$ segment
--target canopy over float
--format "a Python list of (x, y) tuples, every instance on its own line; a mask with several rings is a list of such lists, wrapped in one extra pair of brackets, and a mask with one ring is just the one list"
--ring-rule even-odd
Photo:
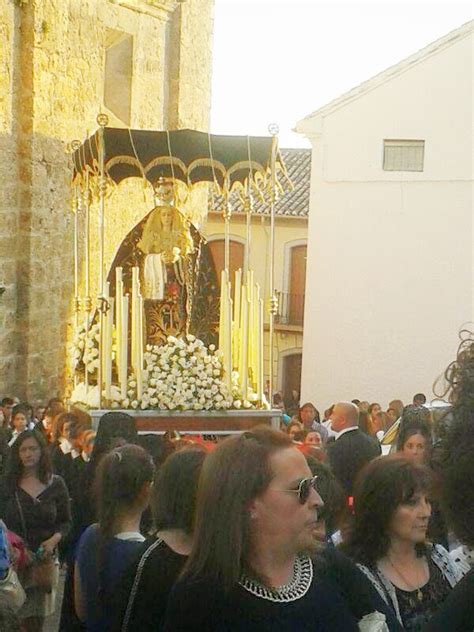
[[(78, 401), (86, 399), (93, 408), (102, 406), (208, 410), (236, 407), (242, 402), (258, 408), (267, 406), (263, 373), (263, 302), (267, 298), (269, 317), (269, 366), (273, 367), (274, 317), (278, 308), (274, 284), (274, 254), (275, 202), (291, 186), (279, 152), (275, 126), (272, 137), (229, 136), (215, 135), (193, 130), (153, 131), (108, 128), (107, 117), (102, 114), (97, 117), (100, 128), (83, 142), (73, 141), (72, 206), (74, 217), (75, 303), (74, 392)], [(175, 190), (179, 183), (189, 189), (200, 182), (208, 182), (221, 203), (224, 220), (224, 269), (220, 278), (219, 351), (207, 348), (189, 330), (199, 284), (204, 239), (176, 205)], [(153, 188), (157, 204), (126, 238), (128, 260), (119, 252), (107, 274), (104, 253), (107, 236), (108, 199), (110, 191), (126, 178), (143, 178), (144, 186)], [(268, 202), (270, 223), (270, 262), (267, 270), (269, 295), (264, 297), (250, 267), (252, 202), (257, 198)], [(232, 214), (232, 199), (236, 194), (245, 202), (247, 231), (245, 269), (236, 271), (235, 279), (230, 279), (230, 226)], [(90, 297), (91, 217), (94, 208), (98, 216), (98, 297)], [(205, 383), (169, 397), (166, 369), (176, 378), (180, 370), (185, 384)], [(196, 364), (202, 368), (212, 364), (215, 384), (200, 379), (191, 369)], [(160, 331), (176, 331), (177, 335), (167, 340), (150, 336), (158, 320)], [(84, 261), (84, 282), (80, 288), (79, 258)], [(179, 366), (169, 368), (175, 357), (185, 358)], [(207, 396), (208, 386), (217, 386), (218, 398), (213, 387), (213, 399)], [(268, 392), (273, 393), (272, 373), (270, 369)], [(174, 350), (185, 352), (177, 356)]]

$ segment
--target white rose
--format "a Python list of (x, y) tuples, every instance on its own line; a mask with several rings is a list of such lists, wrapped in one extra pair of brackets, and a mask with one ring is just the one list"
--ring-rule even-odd
[(215, 352), (216, 346), (214, 344), (210, 344), (212, 345), (209, 345), (209, 350), (213, 352), (214, 350)]
[(218, 369), (214, 369), (212, 372), (213, 375), (217, 377), (220, 375), (220, 370)]
[(135, 409), (139, 406), (137, 405), (139, 405), (137, 400), (133, 400), (131, 403), (131, 407)]
[(252, 405), (248, 400), (244, 400), (243, 403), (243, 407), (247, 409), (251, 408), (252, 406)]
[(233, 403), (233, 404), (236, 409), (240, 409), (242, 405), (242, 402), (239, 400), (235, 400)]

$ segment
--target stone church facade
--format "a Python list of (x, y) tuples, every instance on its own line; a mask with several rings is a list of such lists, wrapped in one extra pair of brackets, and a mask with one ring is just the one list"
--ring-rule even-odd
[(69, 181), (71, 168), (68, 146), (75, 139), (82, 140), (97, 128), (96, 117), (100, 111), (107, 113), (110, 126), (144, 129), (175, 129), (188, 127), (204, 131), (208, 130), (210, 107), (213, 17), (213, 0), (8, 0), (0, 4), (0, 295), (0, 395), (17, 395), (32, 401), (62, 393), (65, 385), (66, 349), (73, 308), (73, 236)]

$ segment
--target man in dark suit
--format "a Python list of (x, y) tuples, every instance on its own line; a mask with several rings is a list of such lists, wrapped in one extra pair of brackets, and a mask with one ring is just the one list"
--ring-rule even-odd
[(340, 402), (335, 405), (331, 417), (331, 428), (336, 434), (334, 442), (328, 445), (327, 450), (330, 467), (349, 497), (353, 495), (354, 482), (360, 470), (369, 462), (381, 454), (381, 450), (379, 442), (361, 431), (358, 426), (359, 411), (356, 405), (348, 402)]

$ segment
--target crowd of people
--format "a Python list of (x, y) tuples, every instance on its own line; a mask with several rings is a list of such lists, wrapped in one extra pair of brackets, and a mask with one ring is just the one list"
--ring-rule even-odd
[[(39, 631), (54, 608), (61, 609), (60, 631), (246, 631), (347, 631), (353, 630), (451, 632), (474, 631), (474, 339), (465, 338), (456, 359), (446, 371), (451, 406), (434, 418), (423, 394), (416, 394), (409, 406), (393, 399), (384, 411), (380, 404), (357, 400), (336, 402), (322, 416), (310, 401), (300, 406), (295, 392), (288, 406), (279, 394), (274, 403), (285, 410), (280, 431), (264, 426), (219, 441), (169, 432), (163, 436), (137, 434), (133, 418), (122, 412), (106, 412), (94, 433), (89, 415), (81, 409), (66, 409), (58, 398), (35, 408), (5, 396), (0, 405), (0, 456), (0, 630)], [(58, 577), (61, 567), (66, 576), (61, 604), (58, 598)]]

